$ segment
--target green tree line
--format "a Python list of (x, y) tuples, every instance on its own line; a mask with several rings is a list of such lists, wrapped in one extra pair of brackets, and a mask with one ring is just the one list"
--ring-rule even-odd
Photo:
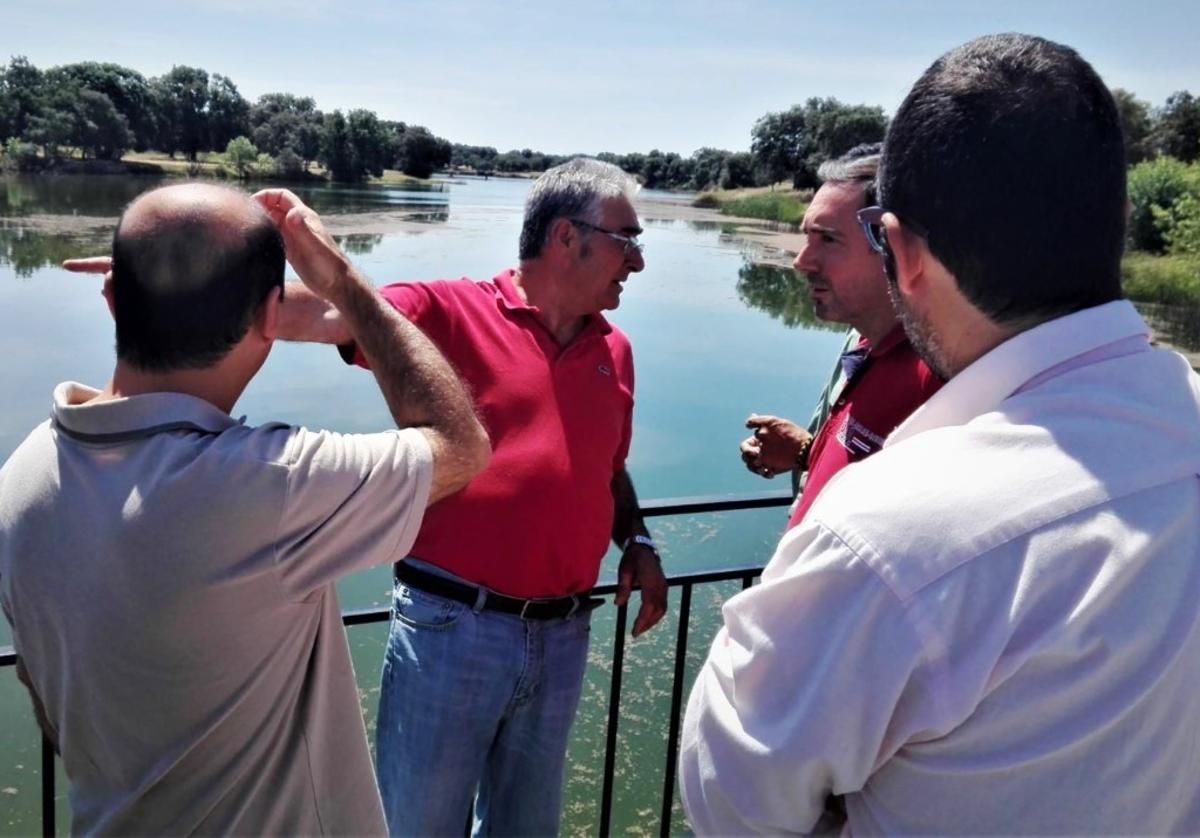
[[(221, 152), (239, 176), (255, 173), (302, 178), (316, 161), (336, 180), (357, 181), (391, 168), (422, 178), (448, 166), (481, 174), (539, 172), (571, 157), (526, 149), (499, 152), (495, 147), (452, 143), (421, 126), (385, 120), (367, 109), (322, 113), (312, 98), (271, 92), (249, 103), (230, 78), (195, 67), (177, 66), (163, 76), (148, 78), (135, 70), (111, 63), (83, 62), (41, 70), (19, 55), (0, 69), (0, 137), (8, 164), (31, 168), (46, 165), (74, 150), (86, 158), (117, 160), (126, 152), (153, 149), (195, 161), (200, 152)], [(788, 109), (763, 115), (752, 127), (749, 152), (701, 148), (688, 157), (655, 149), (647, 153), (596, 155), (638, 177), (648, 188), (728, 189), (790, 181), (795, 189), (815, 186), (819, 164), (861, 143), (882, 140), (888, 121), (880, 106), (845, 104), (834, 98), (813, 97)], [(1200, 157), (1200, 101), (1186, 91), (1175, 92), (1156, 108), (1124, 89), (1113, 90), (1121, 114), (1130, 165), (1166, 155), (1187, 164)]]

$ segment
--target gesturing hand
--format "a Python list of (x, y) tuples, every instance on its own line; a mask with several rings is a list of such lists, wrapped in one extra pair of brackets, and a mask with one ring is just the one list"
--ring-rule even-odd
[(753, 429), (753, 434), (740, 444), (740, 454), (748, 469), (754, 473), (770, 478), (779, 473), (790, 471), (796, 463), (797, 456), (811, 436), (808, 431), (785, 419), (770, 415), (751, 414), (746, 421), (746, 427)]

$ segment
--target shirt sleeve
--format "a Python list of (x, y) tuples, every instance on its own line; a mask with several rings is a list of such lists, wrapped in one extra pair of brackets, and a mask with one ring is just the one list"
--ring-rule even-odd
[(920, 640), (901, 603), (866, 564), (824, 527), (807, 523), (786, 535), (760, 584), (731, 599), (723, 608), (724, 621), (693, 688), (683, 725), (679, 769), (683, 804), (696, 834), (811, 832), (823, 814), (827, 795), (860, 791), (870, 775), (908, 739), (907, 709), (929, 701), (920, 672), (924, 655)]
[(409, 429), (354, 435), (296, 429), (286, 451), (287, 487), (276, 545), (276, 563), (288, 592), (299, 599), (352, 571), (401, 559), (413, 545), (427, 505), (432, 479), (432, 451), (422, 431)]

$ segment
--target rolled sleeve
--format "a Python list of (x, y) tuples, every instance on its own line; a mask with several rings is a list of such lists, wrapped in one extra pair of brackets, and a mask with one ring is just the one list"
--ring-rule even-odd
[(300, 598), (346, 574), (359, 569), (398, 560), (410, 549), (419, 530), (430, 492), (433, 462), (431, 448), (423, 433), (416, 429), (393, 430), (374, 434), (351, 435), (298, 429), (290, 440), (285, 461), (288, 469), (287, 490), (276, 546), (276, 563), (289, 593)]
[(809, 832), (818, 824), (828, 795), (860, 791), (873, 771), (910, 736), (905, 708), (922, 703), (925, 690), (918, 672), (924, 657), (923, 647), (900, 602), (870, 568), (827, 531), (812, 525), (798, 538), (786, 537), (761, 584), (731, 599), (723, 608), (724, 621), (691, 693), (681, 734), (680, 791), (691, 824), (698, 834), (737, 834)]

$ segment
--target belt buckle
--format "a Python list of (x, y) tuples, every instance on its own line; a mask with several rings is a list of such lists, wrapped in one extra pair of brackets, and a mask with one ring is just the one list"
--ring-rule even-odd
[(520, 612), (519, 617), (522, 620), (527, 620), (526, 612), (528, 608), (535, 600), (531, 599), (527, 599), (524, 603)]
[(569, 619), (575, 614), (579, 607), (581, 599), (578, 595), (571, 595), (572, 601), (572, 607), (564, 618), (565, 619)]

